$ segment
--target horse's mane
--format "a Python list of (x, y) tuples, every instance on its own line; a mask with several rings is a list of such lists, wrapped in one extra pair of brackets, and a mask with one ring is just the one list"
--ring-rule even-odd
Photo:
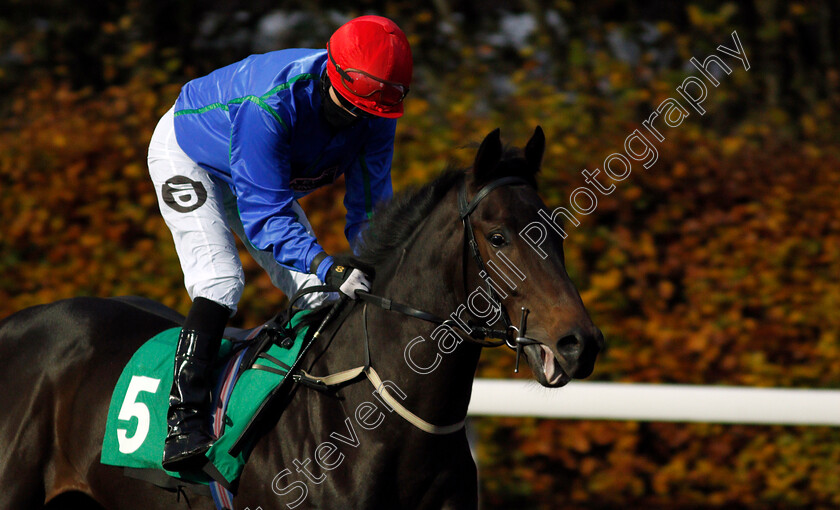
[[(409, 187), (394, 195), (392, 199), (376, 208), (367, 229), (363, 233), (358, 248), (358, 259), (375, 268), (379, 268), (391, 260), (396, 260), (395, 254), (414, 233), (421, 223), (432, 211), (452, 188), (462, 182), (470, 168), (457, 168), (450, 164), (440, 175), (430, 182), (418, 187)], [(536, 190), (537, 186), (535, 176), (532, 172), (522, 172), (526, 163), (521, 149), (514, 147), (505, 147), (503, 155), (498, 165), (489, 172), (477, 177), (476, 185), (481, 186), (499, 178), (510, 176), (522, 177)], [(328, 301), (315, 309), (313, 313), (304, 318), (301, 324), (313, 325), (320, 323), (334, 302)]]
[[(363, 233), (358, 254), (359, 259), (368, 264), (377, 267), (393, 258), (396, 252), (414, 233), (421, 223), (431, 212), (448, 192), (465, 178), (468, 169), (457, 169), (451, 165), (434, 180), (420, 187), (408, 188), (395, 195), (390, 201), (377, 208), (372, 217), (369, 226)], [(526, 163), (519, 148), (507, 147), (498, 165), (486, 175), (482, 175), (476, 183), (480, 186), (505, 176), (517, 176), (527, 180), (536, 190), (536, 182), (534, 176), (522, 170)]]
[[(420, 187), (409, 187), (394, 195), (392, 199), (375, 210), (368, 227), (363, 233), (359, 242), (357, 259), (377, 269), (392, 259), (397, 249), (405, 243), (422, 221), (451, 189), (465, 177), (466, 169), (456, 169), (450, 166), (434, 180)], [(327, 301), (317, 307), (301, 321), (301, 325), (316, 325), (320, 323), (333, 305), (334, 301)]]
[(358, 256), (362, 261), (375, 267), (379, 267), (393, 256), (397, 249), (403, 245), (421, 223), (452, 188), (463, 180), (466, 172), (462, 169), (448, 168), (434, 180), (420, 187), (408, 188), (394, 195), (392, 199), (375, 210), (368, 227), (364, 232), (358, 250)]

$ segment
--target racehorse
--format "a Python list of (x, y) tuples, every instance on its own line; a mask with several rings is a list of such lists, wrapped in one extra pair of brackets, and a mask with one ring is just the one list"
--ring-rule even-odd
[[(432, 329), (421, 313), (405, 314), (373, 305), (373, 301), (356, 301), (340, 326), (327, 324), (323, 342), (308, 351), (302, 361), (309, 374), (335, 373), (365, 363), (366, 354), (401, 404), (426, 422), (443, 426), (442, 433), (425, 432), (392, 411), (364, 379), (345, 382), (329, 392), (296, 385), (285, 409), (256, 443), (241, 477), (235, 502), (237, 508), (302, 508), (475, 509), (478, 505), (477, 471), (463, 426), (444, 427), (464, 420), (480, 353), (488, 341), (468, 332), (467, 318), (490, 329), (489, 319), (506, 324), (496, 339), (507, 333), (509, 346), (521, 348), (539, 384), (554, 388), (590, 374), (604, 338), (591, 320), (564, 267), (561, 236), (545, 239), (539, 253), (517, 237), (546, 207), (537, 194), (536, 178), (546, 142), (539, 126), (523, 150), (503, 148), (498, 129), (484, 138), (471, 169), (449, 170), (423, 188), (400, 194), (373, 215), (359, 258), (377, 269), (371, 292), (436, 317), (451, 317), (448, 333), (429, 337)], [(81, 297), (25, 309), (0, 322), (0, 407), (4, 411), (0, 423), (0, 507), (7, 509), (39, 508), (63, 493), (84, 494), (107, 509), (215, 508), (210, 498), (166, 491), (146, 482), (125, 477), (121, 468), (99, 463), (110, 395), (124, 365), (145, 340), (178, 324), (180, 315), (152, 302), (139, 307), (136, 300)], [(524, 307), (528, 312), (527, 335), (514, 319)]]

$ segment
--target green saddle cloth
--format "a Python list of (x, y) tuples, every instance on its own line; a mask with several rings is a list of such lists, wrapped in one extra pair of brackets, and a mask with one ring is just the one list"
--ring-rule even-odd
[[(149, 340), (135, 353), (124, 369), (114, 389), (109, 408), (100, 461), (104, 464), (130, 468), (163, 470), (161, 463), (163, 447), (167, 429), (168, 397), (173, 378), (174, 358), (180, 326), (162, 332)], [(229, 486), (239, 477), (251, 448), (245, 448), (234, 457), (228, 451), (240, 437), (258, 409), (272, 390), (280, 385), (288, 374), (288, 368), (296, 361), (309, 329), (308, 325), (297, 327), (309, 311), (298, 312), (287, 326), (296, 332), (293, 344), (288, 348), (273, 344), (253, 363), (265, 368), (242, 367), (226, 405), (222, 434), (206, 454), (210, 462), (203, 473), (181, 473), (165, 471), (168, 475), (188, 481), (207, 484), (212, 480), (208, 473), (225, 486)], [(243, 350), (225, 338), (222, 342), (213, 381), (226, 376), (224, 368), (232, 356), (239, 356)]]

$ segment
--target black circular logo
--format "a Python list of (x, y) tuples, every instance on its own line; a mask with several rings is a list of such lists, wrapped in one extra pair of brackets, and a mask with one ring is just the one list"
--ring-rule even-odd
[(207, 193), (205, 188), (201, 182), (192, 180), (184, 176), (179, 175), (168, 179), (162, 186), (162, 195), (164, 203), (171, 208), (178, 212), (184, 213), (194, 211), (206, 202), (207, 197)]

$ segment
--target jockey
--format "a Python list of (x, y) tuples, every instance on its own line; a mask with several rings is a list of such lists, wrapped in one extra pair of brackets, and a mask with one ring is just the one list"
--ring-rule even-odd
[[(376, 204), (393, 196), (390, 174), (397, 117), (401, 117), (412, 74), (412, 56), (406, 36), (393, 21), (379, 16), (362, 16), (344, 24), (331, 36), (325, 50), (287, 49), (249, 57), (185, 84), (174, 106), (160, 120), (151, 139), (148, 162), (162, 215), (172, 233), (192, 305), (183, 326), (176, 348), (174, 378), (170, 393), (163, 467), (174, 472), (200, 468), (214, 439), (210, 431), (209, 373), (228, 319), (234, 314), (244, 286), (243, 270), (231, 231), (237, 234), (260, 265), (268, 272), (274, 285), (290, 297), (302, 288), (327, 282), (355, 300), (355, 291), (370, 289), (369, 276), (352, 265), (339, 265), (319, 244), (297, 199), (345, 174), (346, 237), (354, 247)], [(329, 294), (306, 294), (300, 301), (306, 307), (316, 306)]]

